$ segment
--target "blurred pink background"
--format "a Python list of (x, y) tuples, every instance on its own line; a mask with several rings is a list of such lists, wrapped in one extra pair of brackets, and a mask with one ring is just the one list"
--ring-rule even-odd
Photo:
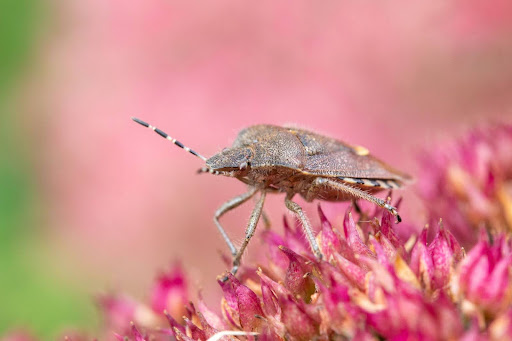
[[(512, 1), (433, 1), (417, 3), (406, 1), (371, 2), (341, 1), (263, 1), (251, 5), (241, 2), (113, 1), (93, 0), (89, 1), (54, 1), (53, 27), (41, 45), (42, 56), (31, 84), (36, 97), (30, 102), (40, 178), (39, 183), (45, 195), (47, 222), (46, 245), (57, 275), (93, 293), (114, 286), (138, 295), (149, 285), (157, 269), (165, 268), (172, 260), (182, 260), (196, 287), (208, 287), (225, 268), (217, 252), (227, 250), (211, 219), (216, 208), (230, 198), (245, 191), (245, 186), (233, 179), (194, 174), (202, 162), (132, 122), (129, 117), (136, 116), (155, 125), (207, 157), (231, 143), (240, 129), (256, 123), (286, 124), (293, 123), (356, 144), (368, 147), (374, 155), (414, 175), (418, 152), (471, 126), (512, 119)], [(226, 215), (222, 222), (231, 235), (240, 240), (252, 207), (250, 203)], [(280, 229), (285, 209), (282, 196), (271, 196), (265, 205), (275, 227)], [(404, 192), (403, 219), (423, 224), (412, 215), (422, 211), (413, 189)], [(325, 205), (328, 217), (335, 219), (344, 205)], [(316, 205), (305, 205), (312, 220), (317, 221)], [(246, 257), (254, 257), (259, 243), (257, 236)]]

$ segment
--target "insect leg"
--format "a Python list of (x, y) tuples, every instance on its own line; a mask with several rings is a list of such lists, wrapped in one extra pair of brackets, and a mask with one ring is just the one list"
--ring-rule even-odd
[(254, 208), (251, 214), (248, 225), (246, 229), (246, 235), (243, 243), (237, 253), (234, 257), (233, 262), (233, 266), (231, 270), (231, 274), (235, 275), (238, 270), (240, 263), (241, 258), (250, 240), (254, 234), (257, 224), (262, 213), (264, 201), (266, 196), (266, 192), (262, 190), (261, 195)]
[[(267, 230), (271, 228), (271, 222), (268, 216), (264, 210), (263, 210), (261, 214), (261, 219), (262, 217), (263, 223), (264, 225)], [(255, 196), (255, 203), (257, 203), (259, 199), (257, 201)]]
[(227, 234), (221, 225), (219, 221), (220, 217), (230, 210), (235, 208), (242, 204), (251, 198), (258, 190), (254, 187), (247, 192), (232, 199), (223, 204), (215, 213), (214, 218), (214, 222), (222, 236), (229, 248), (232, 256), (236, 256), (237, 252), (235, 247)]
[(373, 203), (387, 210), (397, 218), (397, 222), (401, 222), (401, 218), (398, 213), (396, 208), (390, 205), (385, 201), (379, 198), (373, 196), (359, 189), (345, 184), (341, 182), (334, 181), (326, 178), (319, 177), (315, 179), (313, 183), (315, 186), (320, 185), (324, 185), (349, 194), (355, 198), (363, 199)]
[(293, 194), (291, 195), (287, 195), (285, 199), (285, 204), (288, 209), (296, 214), (299, 219), (300, 219), (307, 238), (309, 242), (313, 252), (318, 259), (322, 259), (323, 256), (317, 243), (315, 238), (311, 224), (309, 220), (305, 214), (302, 208), (296, 203), (291, 200)]

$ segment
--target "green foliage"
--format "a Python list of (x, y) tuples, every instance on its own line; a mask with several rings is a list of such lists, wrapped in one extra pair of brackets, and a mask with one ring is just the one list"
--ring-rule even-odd
[(41, 7), (37, 0), (0, 0), (0, 54), (1, 58), (0, 69), (0, 91), (5, 89), (20, 72), (28, 55), (29, 49), (33, 41), (35, 30), (37, 26), (38, 13)]
[(92, 318), (95, 314), (91, 297), (66, 286), (53, 278), (40, 257), (41, 247), (33, 236), (37, 234), (42, 227), (36, 218), (35, 212), (38, 207), (38, 194), (34, 182), (35, 174), (31, 162), (32, 155), (24, 145), (24, 132), (15, 130), (21, 115), (16, 112), (12, 96), (20, 91), (20, 77), (25, 76), (31, 61), (37, 58), (35, 46), (43, 21), (44, 9), (39, 0), (0, 0), (0, 194), (0, 337), (8, 331), (18, 327), (26, 329), (45, 339), (54, 339), (59, 332), (69, 326), (84, 328), (90, 327), (93, 323)]

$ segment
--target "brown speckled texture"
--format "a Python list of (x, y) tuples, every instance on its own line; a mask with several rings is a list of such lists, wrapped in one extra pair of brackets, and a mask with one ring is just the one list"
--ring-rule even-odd
[[(335, 139), (304, 130), (270, 125), (255, 125), (242, 130), (238, 135), (231, 148), (227, 148), (207, 160), (207, 166), (214, 170), (224, 172), (223, 174), (237, 178), (243, 182), (261, 189), (273, 190), (290, 194), (299, 193), (304, 196), (309, 190), (314, 179), (320, 177), (326, 177), (338, 182), (347, 183), (354, 187), (373, 193), (389, 187), (379, 186), (378, 183), (364, 182), (364, 179), (392, 180), (399, 187), (410, 180), (409, 176), (392, 168), (369, 154), (361, 155), (357, 148)], [(325, 185), (318, 193), (317, 197), (325, 200), (336, 201), (350, 200), (354, 198)], [(351, 181), (344, 181), (339, 178), (356, 178)], [(248, 167), (241, 167), (243, 163), (247, 163)]]

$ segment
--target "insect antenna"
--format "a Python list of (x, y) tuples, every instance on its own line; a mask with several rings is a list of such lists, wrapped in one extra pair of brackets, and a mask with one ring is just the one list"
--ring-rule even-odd
[(159, 129), (139, 119), (132, 116), (132, 120), (139, 124), (152, 130), (157, 133), (157, 134), (170, 141), (174, 144), (188, 152), (205, 161), (207, 160), (207, 158), (201, 155), (196, 152), (170, 136), (166, 133)]

